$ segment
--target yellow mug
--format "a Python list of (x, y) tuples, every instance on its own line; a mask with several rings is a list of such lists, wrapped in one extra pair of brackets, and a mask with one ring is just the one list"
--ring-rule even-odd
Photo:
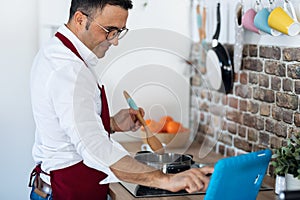
[(295, 22), (281, 7), (277, 7), (271, 12), (268, 19), (268, 23), (270, 27), (278, 31), (291, 36), (294, 36), (300, 33), (300, 27), (299, 23)]

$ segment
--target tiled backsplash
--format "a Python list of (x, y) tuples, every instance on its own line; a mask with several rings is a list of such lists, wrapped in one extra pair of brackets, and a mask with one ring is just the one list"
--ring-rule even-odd
[[(243, 60), (241, 70), (235, 74), (235, 80), (232, 92), (227, 95), (206, 88), (198, 81), (192, 81), (193, 85), (192, 90), (192, 116), (199, 116), (200, 123), (197, 138), (198, 142), (209, 141), (213, 150), (225, 156), (232, 156), (261, 149), (270, 148), (275, 148), (286, 144), (286, 139), (290, 133), (300, 131), (300, 48), (288, 48), (273, 46), (244, 45)], [(270, 172), (272, 175), (272, 167)]]

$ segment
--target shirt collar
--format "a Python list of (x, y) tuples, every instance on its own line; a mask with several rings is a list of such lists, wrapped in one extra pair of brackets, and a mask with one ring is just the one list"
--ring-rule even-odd
[(63, 25), (59, 27), (58, 32), (59, 32), (69, 39), (73, 44), (77, 50), (78, 52), (84, 60), (88, 67), (92, 67), (96, 66), (99, 60), (96, 55), (81, 42), (77, 37), (66, 25)]

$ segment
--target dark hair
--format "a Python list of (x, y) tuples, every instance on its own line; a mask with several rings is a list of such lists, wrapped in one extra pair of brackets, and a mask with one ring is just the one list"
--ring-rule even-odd
[(69, 20), (73, 17), (76, 11), (81, 11), (85, 13), (86, 14), (91, 15), (95, 13), (92, 13), (98, 9), (101, 11), (106, 5), (120, 6), (120, 7), (125, 9), (126, 10), (130, 9), (133, 7), (132, 2), (131, 0), (72, 0), (70, 10)]

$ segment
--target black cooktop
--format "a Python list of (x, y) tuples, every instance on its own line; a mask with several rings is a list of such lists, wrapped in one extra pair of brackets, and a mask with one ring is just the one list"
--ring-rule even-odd
[[(193, 195), (205, 195), (205, 192), (188, 193), (187, 191), (183, 190), (176, 192), (172, 192), (165, 190), (138, 185), (122, 182), (121, 181), (121, 185), (129, 191), (133, 196), (137, 198), (148, 197), (155, 197), (174, 196)], [(269, 186), (262, 184), (260, 191), (266, 191), (273, 190), (273, 188)]]
[(121, 182), (121, 185), (129, 191), (133, 196), (137, 198), (146, 197), (154, 197), (173, 196), (177, 196), (188, 195), (205, 194), (204, 192), (199, 192), (193, 193), (191, 194), (184, 190), (183, 190), (176, 192), (171, 192), (166, 190), (155, 188), (148, 187), (144, 186), (127, 183)]
[[(169, 191), (156, 188), (152, 188), (138, 185), (136, 189), (136, 195), (137, 197), (154, 196), (169, 196), (184, 195), (188, 195), (189, 193), (187, 191), (183, 190), (176, 192), (171, 192)], [(201, 192), (196, 193), (199, 194), (201, 194)]]

